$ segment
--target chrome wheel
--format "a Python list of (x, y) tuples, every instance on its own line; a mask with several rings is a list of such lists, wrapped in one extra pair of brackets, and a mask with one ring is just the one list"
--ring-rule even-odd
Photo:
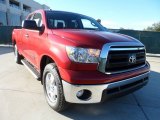
[(63, 110), (68, 107), (69, 104), (65, 101), (63, 89), (61, 79), (58, 73), (58, 71), (57, 67), (55, 63), (48, 63), (50, 64), (46, 65), (44, 70), (43, 73), (42, 81), (43, 83), (44, 92), (47, 102), (52, 109), (54, 109), (54, 110), (59, 112)]
[(45, 76), (45, 80), (46, 84), (45, 83), (46, 87), (46, 92), (48, 97), (51, 102), (56, 104), (58, 96), (58, 88), (56, 84), (55, 78), (51, 73), (47, 73), (46, 78)]

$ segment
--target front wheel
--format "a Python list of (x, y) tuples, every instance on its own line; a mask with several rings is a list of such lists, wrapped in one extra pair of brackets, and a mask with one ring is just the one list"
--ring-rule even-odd
[(52, 64), (49, 64), (45, 67), (43, 75), (43, 83), (44, 93), (47, 101), (50, 107), (56, 111), (60, 112), (61, 111), (65, 109), (66, 107), (67, 109), (68, 104), (65, 100), (64, 96), (63, 89), (62, 85), (61, 80), (57, 71), (57, 68), (55, 64), (54, 63), (50, 63)]

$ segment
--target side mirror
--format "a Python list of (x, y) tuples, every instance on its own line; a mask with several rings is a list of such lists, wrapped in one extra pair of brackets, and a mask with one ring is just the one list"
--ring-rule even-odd
[(45, 29), (45, 27), (43, 23), (41, 27), (38, 27), (40, 32), (40, 34), (44, 34), (43, 33)]
[(22, 23), (22, 28), (34, 30), (39, 30), (39, 26), (38, 28), (37, 25), (35, 21), (33, 20), (24, 20)]

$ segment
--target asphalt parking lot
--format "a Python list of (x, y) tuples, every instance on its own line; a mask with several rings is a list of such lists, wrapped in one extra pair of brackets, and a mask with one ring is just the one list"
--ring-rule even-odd
[(90, 120), (131, 120), (160, 120), (160, 58), (156, 57), (156, 58), (153, 57), (147, 58), (151, 65), (151, 72), (150, 81), (148, 85), (132, 94), (119, 98), (108, 101), (102, 104), (80, 105), (73, 104), (68, 110), (61, 113), (57, 113), (50, 108), (45, 100), (43, 93), (43, 88), (40, 82), (35, 79), (27, 70), (23, 65), (17, 65), (14, 61), (14, 56), (12, 50), (12, 48), (0, 46), (0, 120), (63, 120), (67, 119)]

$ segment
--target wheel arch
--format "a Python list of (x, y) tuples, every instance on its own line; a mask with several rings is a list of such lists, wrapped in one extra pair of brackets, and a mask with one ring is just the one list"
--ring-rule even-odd
[(52, 57), (51, 57), (47, 55), (43, 55), (41, 58), (40, 64), (40, 68), (41, 78), (41, 83), (44, 83), (42, 82), (43, 72), (44, 70), (46, 65), (50, 63), (55, 63), (55, 62)]
[(16, 44), (16, 40), (14, 38), (12, 41), (13, 46), (14, 45)]

